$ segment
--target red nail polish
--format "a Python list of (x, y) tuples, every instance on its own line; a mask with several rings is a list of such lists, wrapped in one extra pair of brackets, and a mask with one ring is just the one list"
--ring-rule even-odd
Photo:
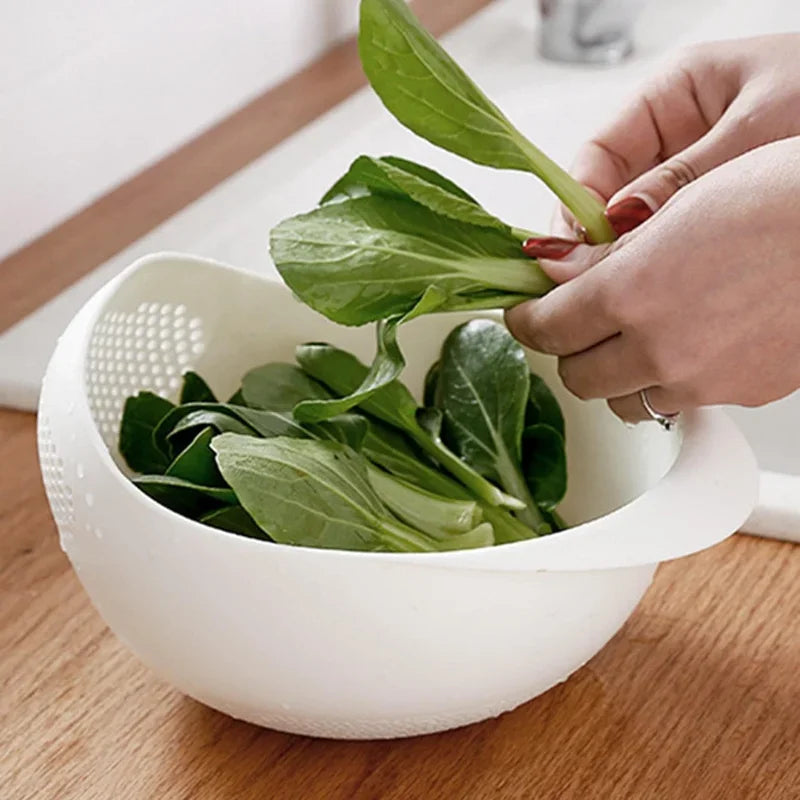
[(629, 232), (637, 227), (653, 215), (653, 211), (647, 203), (640, 197), (632, 196), (616, 203), (606, 210), (606, 216), (614, 231), (619, 235)]
[(578, 246), (579, 242), (558, 237), (542, 237), (540, 238), (530, 238), (523, 243), (522, 248), (525, 254), (532, 258), (542, 258), (556, 260), (566, 257), (570, 253)]

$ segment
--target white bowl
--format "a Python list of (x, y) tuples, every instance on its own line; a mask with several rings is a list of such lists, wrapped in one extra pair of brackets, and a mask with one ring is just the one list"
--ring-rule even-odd
[[(552, 360), (530, 353), (530, 361), (557, 393), (567, 419), (570, 490), (561, 511), (577, 527), (546, 538), (479, 550), (426, 554), (370, 554), (299, 548), (255, 541), (212, 529), (167, 511), (134, 488), (121, 469), (115, 443), (123, 398), (143, 387), (174, 394), (182, 368), (197, 368), (222, 396), (234, 389), (245, 370), (269, 360), (292, 360), (296, 343), (326, 339), (370, 358), (374, 331), (338, 327), (298, 303), (282, 285), (211, 262), (172, 253), (141, 259), (92, 298), (64, 333), (48, 368), (39, 408), (40, 455), (45, 484), (64, 548), (93, 603), (117, 636), (161, 677), (195, 699), (238, 718), (285, 731), (340, 738), (396, 737), (452, 728), (506, 712), (563, 680), (594, 655), (625, 622), (649, 585), (658, 562), (708, 547), (736, 530), (755, 504), (757, 481), (756, 465), (742, 436), (722, 412), (707, 410), (688, 415), (677, 434), (666, 434), (649, 424), (629, 431), (599, 403), (581, 403), (562, 391)], [(404, 378), (415, 391), (445, 336), (466, 315), (438, 315), (410, 323), (400, 337), (410, 363)]]

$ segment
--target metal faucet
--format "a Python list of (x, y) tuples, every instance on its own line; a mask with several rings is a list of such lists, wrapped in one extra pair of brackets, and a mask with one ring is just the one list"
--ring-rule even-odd
[(631, 30), (634, 19), (644, 0), (538, 0), (542, 19), (540, 31), (540, 51), (544, 57), (552, 60), (583, 63), (608, 64), (616, 63), (627, 57), (633, 50)]

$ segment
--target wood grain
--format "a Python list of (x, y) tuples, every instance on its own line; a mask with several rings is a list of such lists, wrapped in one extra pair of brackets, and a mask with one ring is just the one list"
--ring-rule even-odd
[[(140, 237), (353, 93), (366, 83), (358, 58), (355, 40), (351, 38), (338, 45), (311, 65), (261, 96), (174, 152), (0, 262), (0, 333)], [(490, 0), (419, 0), (413, 5), (425, 24), (436, 34), (442, 34), (484, 6)]]
[(47, 510), (34, 455), (34, 419), (27, 415), (0, 411), (0, 796), (5, 800), (262, 800), (415, 800), (556, 800), (793, 800), (800, 797), (800, 547), (741, 535), (703, 554), (662, 566), (649, 593), (624, 629), (596, 658), (563, 685), (501, 718), (440, 735), (390, 742), (329, 742), (275, 733), (233, 720), (182, 697), (147, 672), (110, 634), (90, 605), (64, 557)]

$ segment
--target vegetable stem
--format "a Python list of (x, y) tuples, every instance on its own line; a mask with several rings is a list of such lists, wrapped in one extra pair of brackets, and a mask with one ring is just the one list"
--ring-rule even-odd
[(400, 522), (396, 522), (386, 519), (382, 519), (377, 523), (382, 535), (382, 540), (395, 551), (402, 552), (433, 552), (439, 549), (434, 541), (424, 534)]
[(510, 232), (513, 237), (521, 242), (524, 242), (532, 238), (538, 238), (542, 237), (542, 234), (522, 228), (510, 227)]
[(476, 527), (481, 521), (482, 514), (476, 500), (461, 500), (438, 495), (390, 475), (383, 470), (370, 465), (367, 470), (370, 482), (382, 501), (392, 513), (404, 522), (437, 539), (455, 533), (465, 533)]
[(478, 474), (460, 459), (445, 446), (439, 437), (435, 437), (417, 425), (407, 427), (407, 432), (423, 451), (430, 455), (477, 496), (492, 506), (501, 506), (517, 511), (525, 508), (525, 503), (517, 498), (507, 494)]
[(570, 210), (585, 230), (590, 242), (595, 243), (615, 241), (616, 235), (605, 215), (605, 209), (602, 203), (563, 169), (523, 136), (516, 131), (518, 135), (517, 144), (529, 161), (533, 172), (549, 187)]
[(519, 519), (506, 510), (491, 506), (482, 506), (484, 519), (492, 525), (494, 532), (496, 544), (501, 544), (527, 540), (533, 538), (538, 538), (540, 534), (525, 524)]
[(518, 518), (539, 535), (545, 535), (552, 532), (552, 528), (546, 521), (531, 495), (526, 483), (517, 467), (501, 455), (497, 463), (497, 467), (501, 483), (509, 491), (513, 492), (514, 496), (518, 498), (524, 502), (524, 507), (516, 512)]
[(554, 285), (553, 281), (544, 273), (535, 261), (520, 259), (493, 259), (479, 258), (464, 261), (461, 266), (462, 274), (472, 276), (483, 284), (485, 289), (496, 289), (538, 297), (547, 293)]

